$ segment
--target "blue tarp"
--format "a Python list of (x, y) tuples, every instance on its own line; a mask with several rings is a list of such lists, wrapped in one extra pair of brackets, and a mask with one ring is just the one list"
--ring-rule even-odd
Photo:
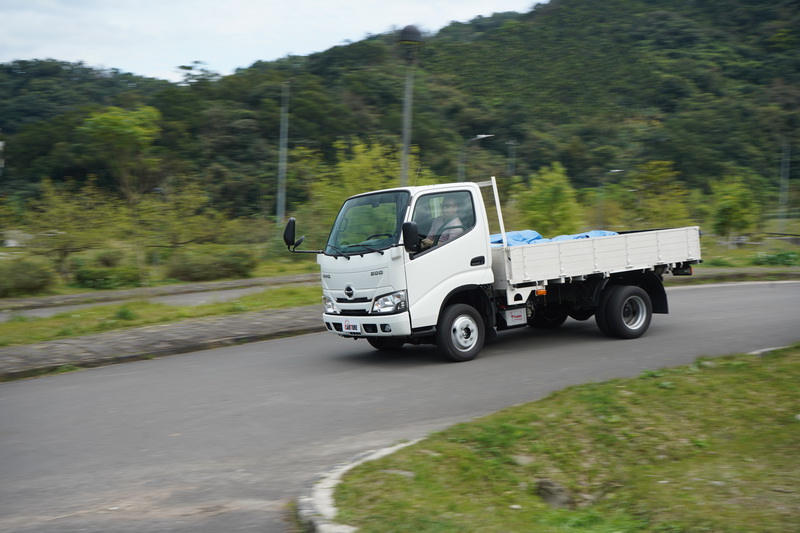
[[(522, 230), (518, 231), (514, 231), (506, 232), (506, 238), (509, 246), (526, 244), (530, 244), (538, 240), (542, 240), (542, 236), (538, 232), (531, 230)], [(490, 235), (490, 244), (502, 244), (502, 238), (501, 234)]]
[[(514, 231), (506, 232), (506, 239), (509, 246), (513, 246), (525, 244), (531, 244), (581, 239), (617, 235), (617, 232), (602, 230), (594, 230), (578, 234), (562, 235), (551, 238), (543, 238), (538, 232), (531, 230)], [(490, 235), (490, 243), (493, 245), (502, 245), (502, 239), (501, 234)]]

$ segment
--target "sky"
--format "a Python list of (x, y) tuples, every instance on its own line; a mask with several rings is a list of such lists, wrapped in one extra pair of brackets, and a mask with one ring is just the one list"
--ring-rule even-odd
[(200, 61), (210, 70), (226, 76), (259, 60), (271, 61), (291, 55), (304, 56), (374, 35), (398, 30), (412, 23), (424, 32), (434, 33), (452, 21), (467, 22), (475, 17), (510, 11), (527, 12), (543, 0), (405, 0), (395, 2), (378, 0), (0, 0), (0, 64), (15, 60), (48, 59), (83, 63), (94, 68), (113, 68), (139, 75), (178, 81), (183, 78), (178, 66)]

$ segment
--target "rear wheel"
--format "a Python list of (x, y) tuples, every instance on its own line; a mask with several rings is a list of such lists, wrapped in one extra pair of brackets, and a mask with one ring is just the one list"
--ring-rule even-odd
[(641, 287), (621, 285), (608, 287), (601, 300), (596, 319), (598, 326), (606, 335), (626, 339), (638, 338), (646, 332), (649, 327), (652, 316), (652, 305), (649, 295)]
[(388, 351), (392, 351), (399, 350), (405, 343), (403, 339), (398, 337), (367, 337), (367, 340), (371, 346), (379, 350)]
[(549, 305), (534, 309), (533, 315), (528, 321), (528, 325), (535, 328), (548, 329), (558, 328), (565, 322), (568, 316), (567, 309), (561, 305)]
[(452, 361), (461, 362), (474, 359), (481, 350), (485, 340), (485, 328), (483, 320), (477, 310), (467, 304), (454, 304), (446, 308), (443, 312), (437, 327), (436, 340), (438, 348)]

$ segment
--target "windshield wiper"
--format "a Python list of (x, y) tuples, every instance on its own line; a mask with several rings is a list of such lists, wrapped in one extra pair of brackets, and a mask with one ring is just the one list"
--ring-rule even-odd
[(380, 255), (384, 255), (384, 251), (379, 249), (376, 249), (361, 243), (350, 245), (349, 244), (350, 247), (359, 246), (364, 248), (370, 252), (376, 252), (380, 254)]
[(339, 256), (334, 255), (333, 257), (337, 258), (340, 256), (344, 257), (348, 260), (350, 260), (350, 256), (345, 254), (342, 250), (330, 244), (326, 246), (331, 249), (340, 254)]

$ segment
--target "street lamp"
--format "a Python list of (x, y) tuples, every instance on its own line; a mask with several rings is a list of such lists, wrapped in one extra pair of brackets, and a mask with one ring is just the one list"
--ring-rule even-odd
[(411, 124), (411, 113), (413, 94), (413, 78), (414, 74), (413, 61), (415, 57), (415, 51), (417, 46), (423, 43), (420, 31), (414, 25), (408, 25), (401, 31), (397, 42), (402, 46), (403, 54), (406, 64), (405, 92), (404, 96), (403, 113), (403, 127), (402, 136), (403, 148), (401, 160), (401, 172), (400, 185), (404, 186), (408, 184), (408, 160), (410, 148)]
[(494, 137), (494, 134), (479, 134), (473, 138), (469, 139), (463, 144), (461, 152), (458, 170), (458, 181), (465, 182), (465, 174), (466, 152), (468, 146), (471, 142), (491, 137)]

